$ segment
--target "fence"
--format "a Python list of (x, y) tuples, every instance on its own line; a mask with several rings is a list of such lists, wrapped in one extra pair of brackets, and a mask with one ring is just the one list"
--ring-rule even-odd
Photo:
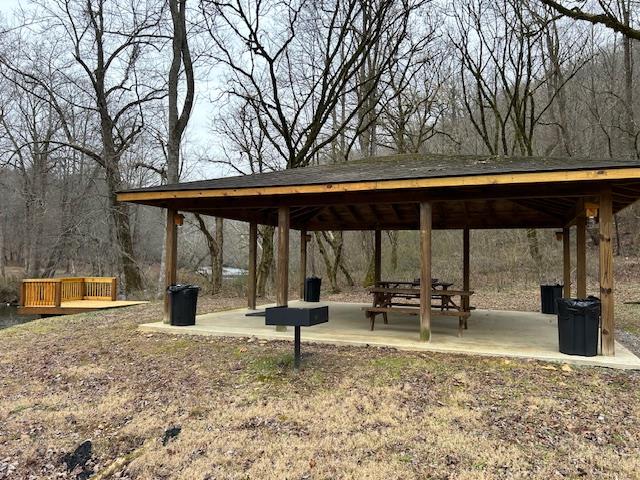
[(21, 305), (25, 307), (34, 307), (49, 306), (60, 307), (62, 302), (78, 300), (106, 300), (115, 301), (117, 297), (117, 279), (113, 277), (84, 277), (78, 278), (32, 279), (23, 279), (21, 290)]

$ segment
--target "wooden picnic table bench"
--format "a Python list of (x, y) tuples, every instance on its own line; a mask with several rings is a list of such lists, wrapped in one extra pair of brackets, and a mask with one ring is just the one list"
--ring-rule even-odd
[[(371, 307), (362, 307), (370, 321), (370, 329), (374, 330), (376, 316), (382, 313), (384, 324), (388, 323), (387, 313), (392, 312), (413, 315), (419, 315), (420, 303), (411, 303), (411, 300), (420, 300), (420, 289), (413, 287), (393, 287), (376, 286), (369, 289), (369, 292), (373, 294), (373, 303)], [(470, 315), (471, 306), (467, 311), (463, 306), (470, 304), (462, 300), (473, 295), (474, 291), (450, 290), (446, 288), (432, 288), (431, 298), (439, 301), (439, 303), (431, 305), (433, 315), (454, 316), (459, 318), (458, 335), (462, 336), (462, 330), (467, 328), (467, 320)], [(411, 282), (379, 282), (382, 283), (407, 284)], [(452, 297), (460, 297), (461, 301), (456, 303)], [(393, 299), (399, 299), (404, 300), (399, 302)]]

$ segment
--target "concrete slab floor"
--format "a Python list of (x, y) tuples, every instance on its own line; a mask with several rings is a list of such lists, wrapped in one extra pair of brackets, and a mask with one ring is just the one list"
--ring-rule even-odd
[[(475, 310), (468, 321), (468, 328), (460, 339), (457, 335), (457, 317), (436, 317), (432, 319), (432, 338), (430, 342), (420, 342), (418, 330), (418, 317), (393, 313), (389, 314), (389, 323), (384, 325), (381, 315), (377, 317), (375, 331), (369, 331), (369, 322), (360, 308), (369, 304), (323, 302), (310, 304), (300, 301), (291, 301), (289, 306), (329, 306), (329, 323), (302, 329), (302, 341), (340, 345), (375, 346), (393, 347), (402, 350), (429, 351), (524, 358), (566, 363), (626, 369), (640, 369), (640, 359), (616, 341), (616, 356), (583, 357), (566, 355), (558, 352), (557, 321), (555, 315), (547, 315), (538, 313), (488, 310)], [(265, 326), (263, 316), (245, 316), (249, 309), (237, 309), (197, 316), (196, 325), (183, 327), (166, 325), (161, 322), (140, 325), (142, 331), (192, 335), (251, 337), (272, 340), (293, 340), (293, 327), (284, 332), (275, 331), (275, 327)]]

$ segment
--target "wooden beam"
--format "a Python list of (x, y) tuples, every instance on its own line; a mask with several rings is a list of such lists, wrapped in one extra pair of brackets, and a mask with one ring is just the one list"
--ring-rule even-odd
[[(276, 282), (276, 298), (278, 306), (288, 306), (288, 277), (289, 255), (289, 207), (278, 207), (278, 250)], [(286, 331), (286, 326), (276, 326), (276, 331)]]
[(376, 205), (374, 204), (369, 204), (368, 207), (371, 212), (374, 226), (379, 224), (379, 219), (383, 218), (382, 217), (378, 210)]
[(613, 356), (615, 352), (614, 292), (613, 261), (612, 243), (613, 221), (612, 192), (610, 188), (606, 188), (601, 191), (600, 199), (599, 218), (600, 241), (599, 242), (599, 265), (601, 312), (601, 316), (602, 328), (601, 332), (602, 338), (602, 354), (608, 356)]
[(257, 223), (251, 222), (249, 225), (249, 264), (247, 294), (247, 304), (249, 309), (256, 309), (256, 295), (257, 273), (257, 246), (258, 228)]
[(176, 283), (177, 257), (177, 229), (176, 220), (178, 212), (171, 209), (167, 209), (166, 216), (165, 247), (165, 275), (164, 310), (163, 323), (170, 323), (170, 309), (169, 296), (167, 290), (169, 286)]
[(640, 177), (640, 168), (632, 167), (630, 168), (596, 169), (584, 170), (493, 174), (447, 177), (382, 180), (299, 185), (232, 188), (202, 189), (123, 192), (117, 195), (118, 201), (138, 201), (164, 199), (189, 198), (199, 198), (270, 195), (324, 193), (364, 191), (372, 191), (396, 189), (455, 187), (538, 183), (594, 181), (634, 179)]
[(420, 339), (423, 341), (430, 341), (431, 335), (431, 250), (432, 216), (432, 205), (428, 202), (420, 202), (420, 241), (421, 263), (420, 288)]
[(381, 281), (381, 230), (376, 229), (374, 235), (374, 283), (376, 284)]
[(516, 204), (520, 206), (544, 215), (547, 216), (551, 216), (560, 219), (566, 219), (566, 209), (553, 205), (545, 204), (538, 199), (512, 199), (511, 201)]
[(562, 232), (563, 254), (563, 281), (564, 287), (563, 294), (564, 298), (571, 298), (571, 258), (570, 235), (570, 227), (564, 227)]
[(577, 298), (586, 298), (587, 294), (586, 281), (586, 217), (581, 216), (576, 219), (576, 294)]
[[(468, 227), (463, 229), (463, 291), (470, 291), (470, 230)], [(464, 311), (469, 311), (469, 296), (463, 296), (462, 300)]]
[[(258, 195), (248, 196), (237, 196), (232, 203), (225, 197), (212, 197), (203, 202), (203, 198), (177, 198), (171, 197), (148, 201), (140, 200), (136, 202), (165, 208), (169, 206), (180, 211), (203, 210), (207, 207), (225, 210), (244, 208), (258, 209), (265, 207), (276, 209), (280, 206), (305, 207), (335, 205), (358, 205), (365, 206), (374, 202), (380, 204), (402, 204), (415, 207), (419, 201), (454, 201), (458, 202), (481, 199), (485, 200), (547, 198), (557, 197), (578, 199), (590, 196), (599, 188), (594, 186), (592, 182), (587, 183), (522, 185), (515, 189), (509, 185), (492, 185), (488, 188), (473, 186), (455, 188), (417, 189), (400, 189), (383, 191), (327, 192), (301, 195), (295, 194), (262, 196)], [(567, 223), (575, 214), (575, 208), (567, 216)]]
[(363, 222), (363, 220), (360, 214), (357, 210), (353, 205), (347, 205), (347, 208), (353, 219), (357, 222)]
[(405, 219), (404, 218), (398, 204), (393, 204), (393, 202), (390, 206), (396, 218), (399, 222), (401, 222)]
[(300, 230), (300, 255), (299, 278), (299, 298), (302, 299), (304, 298), (304, 291), (306, 275), (307, 261), (307, 234), (306, 230)]

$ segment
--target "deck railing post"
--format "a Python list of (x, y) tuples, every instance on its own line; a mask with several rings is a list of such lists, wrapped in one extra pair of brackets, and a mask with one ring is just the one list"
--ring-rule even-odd
[(61, 306), (62, 300), (62, 282), (63, 281), (59, 280), (54, 283), (55, 294), (54, 292), (54, 306), (59, 307)]
[(19, 304), (22, 306), (26, 306), (27, 297), (26, 292), (26, 283), (27, 282), (23, 281), (21, 282), (20, 295)]
[(115, 277), (114, 276), (111, 280), (111, 299), (112, 301), (116, 301), (117, 299), (117, 278)]

